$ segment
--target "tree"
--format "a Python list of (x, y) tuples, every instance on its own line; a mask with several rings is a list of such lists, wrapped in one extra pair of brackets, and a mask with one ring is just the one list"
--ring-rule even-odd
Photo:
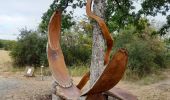
[[(104, 15), (106, 20), (106, 22), (111, 32), (120, 31), (120, 30), (125, 28), (129, 24), (133, 24), (134, 26), (138, 26), (139, 21), (142, 16), (146, 16), (150, 15), (151, 16), (155, 16), (159, 13), (160, 13), (165, 16), (167, 16), (167, 23), (157, 32), (155, 33), (162, 35), (166, 34), (170, 26), (170, 18), (167, 12), (169, 11), (170, 7), (170, 1), (168, 0), (143, 0), (145, 1), (137, 0), (136, 1), (128, 0), (120, 0), (122, 1), (116, 0), (106, 0), (106, 7)], [(65, 4), (66, 1), (68, 1), (69, 5), (67, 6), (70, 6), (75, 9), (75, 8), (79, 7), (82, 8), (86, 3), (86, 1), (84, 0), (60, 0), (60, 2), (54, 1), (51, 5), (47, 12), (44, 13), (42, 17), (42, 21), (39, 26), (39, 28), (42, 33), (46, 33), (47, 31), (47, 26), (50, 18), (52, 14), (55, 10), (57, 7), (57, 9), (61, 7)], [(62, 30), (67, 29), (68, 29), (73, 25), (76, 23), (72, 20), (72, 11), (68, 12), (69, 11), (65, 10), (63, 15), (62, 26)], [(142, 8), (138, 11), (135, 11), (135, 9), (134, 2), (141, 2), (141, 4)]]
[[(98, 22), (94, 22), (93, 25), (93, 39), (92, 54), (91, 62), (90, 71), (90, 85), (94, 85), (93, 84), (99, 76), (101, 74), (102, 70), (104, 67), (104, 41), (102, 33), (100, 28), (98, 24), (96, 23)], [(104, 13), (105, 13), (106, 5), (105, 0), (95, 0), (94, 2), (93, 9), (93, 13), (98, 16), (102, 18), (105, 18)]]
[(141, 5), (142, 5), (142, 9), (139, 11), (140, 13), (141, 14), (155, 16), (159, 13), (165, 16), (167, 16), (167, 23), (161, 27), (158, 33), (161, 35), (165, 35), (168, 31), (168, 30), (170, 27), (170, 14), (168, 13), (170, 10), (170, 0), (146, 0), (144, 1), (143, 1)]
[(107, 25), (108, 25), (111, 32), (116, 31), (118, 31), (123, 28), (129, 24), (134, 23), (138, 18), (137, 14), (133, 11), (131, 11), (135, 9), (135, 7), (133, 5), (133, 1), (131, 0), (107, 0), (105, 13), (105, 17)]
[(43, 14), (41, 24), (40, 22), (39, 27), (40, 33), (41, 31), (44, 35), (45, 34), (47, 33), (48, 25), (49, 22), (52, 15), (54, 11), (58, 9), (63, 9), (64, 11), (62, 12), (64, 12), (62, 16), (62, 30), (68, 29), (75, 24), (75, 21), (72, 20), (72, 16), (73, 12), (71, 11), (67, 12), (67, 10), (65, 8), (69, 6), (72, 6), (72, 8), (81, 7), (81, 8), (86, 4), (82, 2), (86, 0), (79, 0), (75, 3), (72, 2), (76, 0), (63, 0), (57, 1), (59, 0), (54, 0), (52, 4), (51, 4), (49, 9)]
[[(162, 26), (158, 32), (155, 33), (162, 35), (163, 35), (167, 33), (170, 26), (170, 15), (167, 15), (170, 13), (168, 13), (170, 9), (170, 1), (168, 0), (142, 0), (144, 1), (138, 0), (133, 1), (131, 0), (120, 0), (122, 1), (116, 0), (107, 0), (107, 6), (106, 4), (107, 9), (105, 14), (106, 18), (106, 21), (108, 25), (111, 32), (118, 31), (125, 28), (129, 24), (133, 24), (133, 25), (138, 27), (138, 22), (142, 17), (143, 16), (155, 16), (159, 13), (165, 16), (167, 16), (167, 22), (166, 24)], [(136, 13), (135, 9), (135, 6), (133, 5), (136, 1), (141, 3), (142, 8), (138, 11)]]

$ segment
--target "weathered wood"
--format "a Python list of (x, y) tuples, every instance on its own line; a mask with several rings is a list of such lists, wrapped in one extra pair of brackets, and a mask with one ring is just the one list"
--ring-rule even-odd
[[(53, 81), (52, 84), (52, 100), (65, 100), (60, 97), (56, 95), (57, 88), (56, 87), (57, 85), (55, 81)], [(77, 100), (86, 100), (86, 99), (85, 95), (84, 97), (81, 97)]]

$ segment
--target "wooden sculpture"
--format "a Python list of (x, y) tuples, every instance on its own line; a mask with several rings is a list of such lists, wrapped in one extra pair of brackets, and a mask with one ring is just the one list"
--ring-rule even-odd
[(56, 95), (60, 96), (61, 98), (66, 99), (76, 100), (81, 96), (87, 96), (86, 100), (96, 100), (94, 99), (100, 100), (104, 100), (105, 98), (104, 94), (107, 95), (116, 97), (120, 99), (128, 97), (132, 99), (126, 99), (129, 100), (136, 100), (136, 97), (130, 94), (119, 89), (113, 88), (120, 80), (122, 78), (125, 71), (128, 59), (128, 55), (126, 49), (119, 49), (113, 56), (111, 60), (109, 59), (113, 44), (113, 40), (103, 19), (95, 15), (91, 12), (91, 8), (92, 0), (87, 0), (86, 9), (86, 11), (87, 15), (97, 21), (102, 31), (103, 36), (106, 41), (107, 47), (106, 53), (105, 54), (104, 63), (106, 67), (101, 75), (92, 86), (92, 87), (85, 92), (82, 93), (81, 90), (87, 82), (89, 80), (90, 72), (86, 73), (81, 80), (77, 86), (73, 84), (72, 80), (68, 72), (68, 70), (65, 63), (64, 58), (60, 44), (61, 26), (61, 20), (62, 10), (60, 9), (56, 10), (52, 16), (50, 22), (49, 21), (48, 34), (47, 54), (48, 56), (49, 66), (52, 72), (56, 85)]

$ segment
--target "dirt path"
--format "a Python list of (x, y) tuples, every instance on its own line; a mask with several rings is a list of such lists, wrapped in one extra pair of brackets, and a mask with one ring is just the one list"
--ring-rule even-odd
[[(51, 80), (50, 78), (46, 78), (45, 81), (41, 81), (40, 78), (41, 77), (36, 78), (32, 78), (18, 77), (2, 77), (1, 75), (0, 80), (0, 100), (41, 100), (42, 100), (42, 99), (39, 98), (42, 96), (43, 100), (47, 100), (50, 100), (47, 98), (51, 98), (46, 95), (50, 95)], [(46, 96), (48, 97), (45, 97)]]
[(170, 70), (167, 70), (167, 71), (162, 74), (164, 74), (168, 77), (167, 78), (163, 80), (157, 82), (153, 84), (146, 85), (136, 84), (136, 82), (134, 83), (124, 82), (124, 81), (119, 83), (118, 86), (119, 87), (126, 89), (130, 91), (134, 94), (137, 95), (139, 100), (170, 100)]

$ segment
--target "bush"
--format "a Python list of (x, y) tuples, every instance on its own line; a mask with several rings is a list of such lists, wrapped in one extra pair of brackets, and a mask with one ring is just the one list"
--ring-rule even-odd
[(90, 61), (89, 61), (91, 57), (91, 43), (92, 43), (91, 39), (87, 36), (81, 33), (77, 33), (69, 32), (70, 33), (65, 32), (62, 37), (62, 40), (61, 45), (65, 59), (67, 65), (71, 66), (76, 65), (83, 65), (90, 64)]
[(166, 52), (165, 45), (161, 40), (156, 37), (158, 36), (150, 36), (149, 34), (145, 34), (144, 38), (143, 35), (143, 34), (134, 33), (136, 32), (133, 30), (124, 30), (122, 33), (117, 35), (116, 38), (116, 48), (120, 48), (123, 47), (127, 49), (129, 53), (128, 67), (131, 71), (132, 73), (136, 73), (141, 77), (143, 76), (151, 73), (156, 69), (166, 68), (167, 67), (167, 63), (166, 63), (168, 59), (166, 59), (167, 54)]
[[(15, 47), (12, 50), (11, 55), (13, 59), (15, 64), (19, 66), (23, 66), (27, 65), (32, 66), (32, 65), (37, 66), (41, 66), (42, 64), (46, 66), (48, 66), (48, 64), (46, 52), (47, 37), (43, 35), (44, 36), (39, 35), (41, 34), (36, 31), (22, 29), (21, 32)], [(91, 56), (91, 41), (87, 36), (80, 33), (66, 32), (62, 34), (62, 39), (61, 37), (62, 42), (61, 45), (65, 59), (66, 63), (68, 66), (79, 65), (85, 65), (90, 62), (89, 60)]]
[(47, 41), (46, 37), (40, 36), (38, 32), (29, 30), (31, 31), (29, 31), (24, 29), (20, 31), (22, 32), (21, 33), (19, 37), (18, 36), (18, 40), (15, 47), (13, 48), (11, 53), (9, 54), (11, 55), (13, 59), (15, 64), (19, 66), (23, 66), (27, 65), (32, 66), (32, 65), (37, 66), (41, 66), (39, 65), (45, 64), (45, 65), (47, 64), (46, 49), (46, 45)]

